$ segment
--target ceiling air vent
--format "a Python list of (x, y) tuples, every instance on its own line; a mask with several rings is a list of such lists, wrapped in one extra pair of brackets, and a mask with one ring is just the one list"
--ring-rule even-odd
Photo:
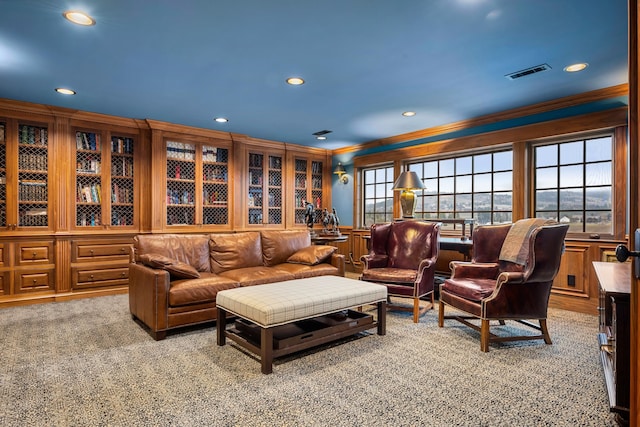
[(323, 130), (316, 132), (311, 135), (318, 136), (322, 136), (328, 134), (332, 132), (331, 130)]
[(513, 80), (529, 75), (549, 70), (552, 68), (547, 64), (542, 64), (512, 73), (506, 75), (507, 79)]

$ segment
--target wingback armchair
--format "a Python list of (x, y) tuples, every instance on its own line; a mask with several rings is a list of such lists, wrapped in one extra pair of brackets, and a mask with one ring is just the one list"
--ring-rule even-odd
[[(417, 324), (421, 315), (434, 306), (434, 277), (435, 265), (439, 252), (440, 223), (435, 223), (411, 220), (382, 224), (375, 224), (371, 226), (370, 254), (360, 257), (365, 266), (360, 279), (387, 285), (389, 296), (413, 298), (413, 321)], [(429, 307), (420, 308), (420, 298), (431, 294), (431, 303)], [(399, 306), (391, 306), (391, 308), (404, 308)]]
[[(564, 241), (569, 225), (533, 219), (525, 219), (512, 224), (477, 227), (474, 231), (471, 262), (453, 261), (449, 264), (453, 274), (441, 285), (438, 322), (440, 327), (444, 327), (444, 319), (455, 319), (481, 332), (481, 351), (488, 352), (490, 342), (543, 339), (547, 345), (552, 343), (546, 323), (548, 303), (552, 284), (558, 271), (564, 247)], [(506, 320), (513, 320), (540, 331), (538, 335), (496, 336), (490, 332), (490, 324), (492, 320), (504, 325)], [(444, 316), (446, 305), (455, 308), (465, 313)], [(471, 319), (480, 319), (480, 326), (469, 321)], [(531, 320), (537, 320), (539, 325), (532, 323)]]

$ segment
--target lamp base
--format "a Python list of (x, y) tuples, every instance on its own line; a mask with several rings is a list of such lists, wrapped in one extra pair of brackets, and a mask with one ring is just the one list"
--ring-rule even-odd
[(403, 190), (400, 195), (400, 203), (402, 211), (402, 218), (411, 219), (415, 218), (414, 217), (415, 199), (415, 195), (413, 191), (407, 190)]

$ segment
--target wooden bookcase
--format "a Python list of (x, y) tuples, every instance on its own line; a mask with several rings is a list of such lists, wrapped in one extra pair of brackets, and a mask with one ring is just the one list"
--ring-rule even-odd
[(330, 175), (330, 169), (331, 160), (325, 150), (317, 150), (312, 149), (304, 150), (291, 149), (287, 151), (287, 181), (288, 186), (286, 190), (286, 228), (306, 227), (305, 213), (307, 200), (314, 205), (314, 209), (317, 213), (315, 223), (319, 228), (321, 220), (319, 213), (325, 208), (332, 211), (330, 192), (330, 180), (324, 178)]

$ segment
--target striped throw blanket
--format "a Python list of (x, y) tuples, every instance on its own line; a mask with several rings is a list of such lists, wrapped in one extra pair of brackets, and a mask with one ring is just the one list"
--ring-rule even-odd
[(506, 261), (521, 265), (525, 265), (528, 256), (529, 248), (529, 237), (533, 230), (543, 225), (555, 223), (555, 221), (545, 219), (533, 218), (529, 218), (516, 221), (511, 227), (505, 239), (499, 256), (499, 260)]

